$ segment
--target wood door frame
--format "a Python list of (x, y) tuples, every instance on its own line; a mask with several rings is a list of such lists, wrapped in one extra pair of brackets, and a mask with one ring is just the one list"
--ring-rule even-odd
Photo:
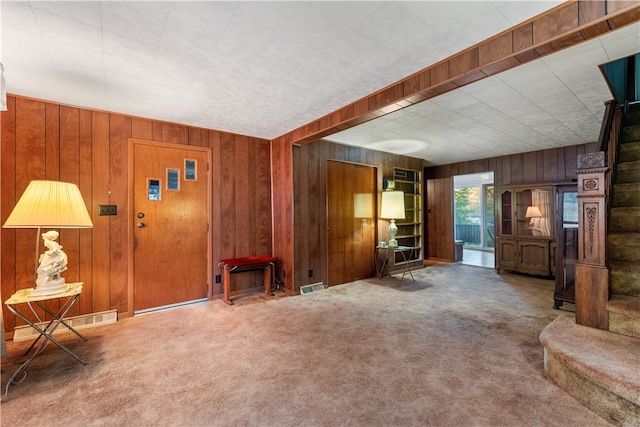
[(127, 226), (127, 286), (128, 292), (127, 301), (128, 307), (126, 313), (122, 313), (129, 317), (133, 316), (134, 308), (134, 246), (135, 242), (134, 233), (134, 192), (135, 160), (134, 154), (136, 145), (146, 145), (159, 148), (166, 148), (204, 152), (207, 156), (207, 169), (206, 173), (207, 187), (207, 200), (206, 205), (208, 225), (207, 238), (207, 299), (212, 300), (213, 292), (212, 237), (212, 177), (210, 165), (212, 164), (212, 150), (208, 147), (195, 146), (183, 144), (170, 143), (139, 139), (128, 138), (128, 189), (126, 214), (128, 215)]
[[(374, 215), (373, 219), (374, 231), (374, 245), (378, 240), (378, 234), (379, 230), (378, 225), (379, 216), (378, 218), (379, 203), (378, 166), (370, 164), (327, 158), (325, 162), (325, 229), (328, 229), (329, 225), (329, 198), (328, 185), (329, 179), (328, 166), (329, 162), (333, 162), (367, 167), (372, 169), (374, 177), (374, 195), (373, 199), (374, 203)], [(329, 238), (327, 235), (325, 242), (325, 246), (324, 248), (326, 264), (325, 271), (325, 276), (328, 287), (329, 285), (329, 271), (330, 267), (329, 258)], [(375, 246), (371, 249), (375, 252)], [(375, 261), (375, 254), (374, 256), (374, 263)]]

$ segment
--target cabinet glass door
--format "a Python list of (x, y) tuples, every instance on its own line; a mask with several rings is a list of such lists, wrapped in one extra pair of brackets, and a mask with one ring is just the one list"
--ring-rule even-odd
[(560, 251), (560, 266), (561, 270), (556, 278), (559, 282), (556, 291), (557, 297), (562, 300), (566, 301), (573, 302), (574, 298), (575, 269), (578, 259), (578, 204), (577, 191), (566, 191), (560, 193), (562, 206), (561, 227), (559, 231), (558, 246), (557, 250)]
[(501, 220), (501, 227), (500, 231), (502, 235), (513, 235), (512, 222), (512, 191), (504, 191), (501, 195)]
[(517, 234), (521, 236), (530, 236), (549, 237), (552, 235), (551, 228), (551, 222), (552, 216), (551, 207), (550, 192), (546, 190), (536, 189), (528, 189), (516, 192), (516, 200)]

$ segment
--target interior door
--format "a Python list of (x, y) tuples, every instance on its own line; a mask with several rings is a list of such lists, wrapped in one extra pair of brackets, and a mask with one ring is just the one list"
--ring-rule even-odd
[(134, 255), (134, 282), (133, 286), (134, 312), (179, 303), (206, 298), (208, 273), (208, 174), (207, 169), (208, 151), (178, 148), (172, 145), (136, 143), (133, 148), (134, 164)]
[(375, 275), (374, 257), (375, 253), (375, 232), (376, 168), (369, 166), (333, 161), (327, 161), (327, 224), (328, 230), (327, 246), (328, 250), (327, 281), (329, 286), (345, 283), (360, 279), (371, 277)]

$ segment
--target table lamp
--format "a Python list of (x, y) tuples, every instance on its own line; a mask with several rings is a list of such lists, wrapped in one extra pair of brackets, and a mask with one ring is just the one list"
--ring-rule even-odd
[(533, 228), (535, 225), (535, 218), (541, 218), (542, 216), (541, 212), (537, 206), (528, 206), (526, 212), (525, 217), (527, 218), (531, 218), (530, 221), (530, 228)]
[(80, 191), (76, 184), (55, 181), (35, 180), (30, 182), (3, 226), (3, 228), (37, 228), (36, 241), (34, 283), (33, 295), (53, 295), (66, 290), (66, 285), (60, 273), (66, 269), (67, 257), (62, 250), (62, 246), (55, 242), (59, 232), (52, 230), (42, 234), (46, 251), (39, 257), (39, 236), (42, 228), (91, 228), (93, 225)]
[(389, 245), (391, 247), (397, 247), (398, 243), (396, 239), (398, 229), (396, 223), (396, 219), (405, 219), (404, 193), (401, 191), (387, 191), (382, 192), (381, 205), (381, 212), (380, 217), (383, 219), (390, 219), (389, 232), (390, 236)]

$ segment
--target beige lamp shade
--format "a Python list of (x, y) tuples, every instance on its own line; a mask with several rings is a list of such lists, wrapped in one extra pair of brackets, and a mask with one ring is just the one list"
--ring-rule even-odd
[(528, 218), (538, 218), (542, 217), (542, 216), (541, 212), (537, 206), (529, 206), (526, 211), (525, 217)]
[(381, 212), (380, 217), (384, 219), (405, 219), (405, 215), (404, 194), (402, 191), (386, 191), (382, 192), (381, 205)]
[(5, 228), (91, 228), (93, 225), (80, 191), (76, 184), (55, 181), (35, 180), (30, 182), (3, 226)]

